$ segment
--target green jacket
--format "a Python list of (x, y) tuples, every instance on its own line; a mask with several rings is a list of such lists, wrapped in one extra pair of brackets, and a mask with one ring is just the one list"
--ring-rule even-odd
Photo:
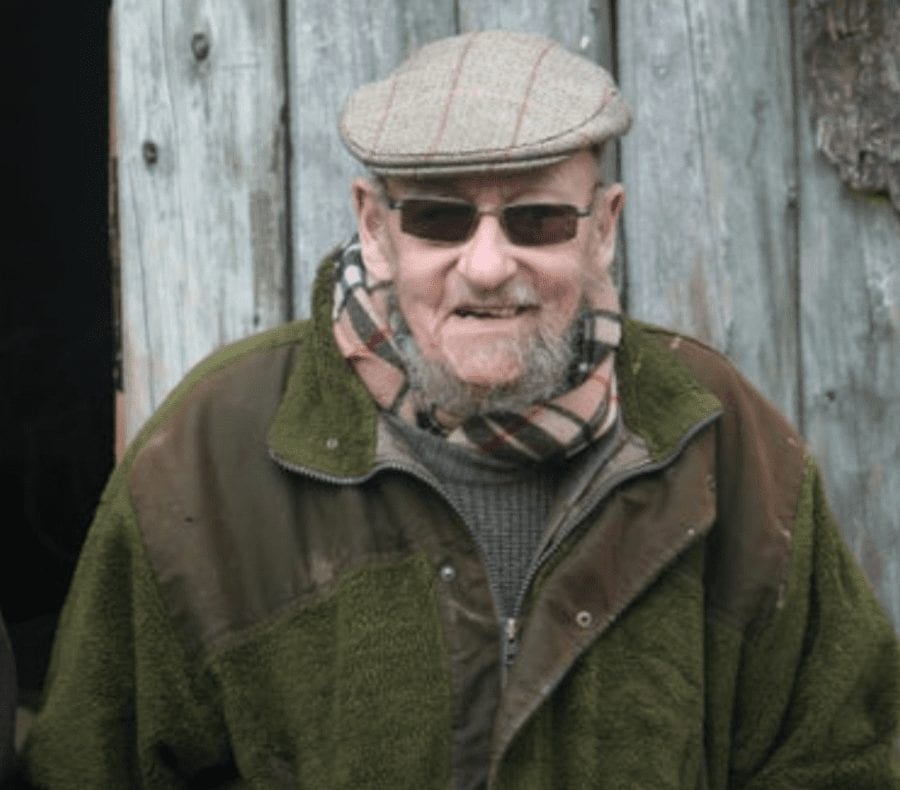
[(697, 342), (628, 321), (617, 361), (624, 425), (610, 459), (601, 465), (590, 452), (571, 466), (515, 625), (500, 624), (477, 545), (428, 474), (391, 439), (367, 393), (335, 349), (330, 330), (330, 281), (327, 266), (317, 284), (313, 317), (227, 347), (194, 370), (147, 425), (111, 479), (88, 537), (60, 624), (44, 704), (28, 735), (23, 771), (37, 786), (98, 788), (165, 787), (441, 788), (478, 786), (486, 776), (495, 788), (884, 788), (900, 786), (892, 739), (898, 717), (898, 640), (835, 529), (816, 472), (798, 435), (720, 356)]

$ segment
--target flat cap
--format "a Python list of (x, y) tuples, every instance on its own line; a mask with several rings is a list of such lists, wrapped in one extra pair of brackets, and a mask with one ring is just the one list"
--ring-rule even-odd
[(625, 133), (631, 124), (631, 113), (608, 72), (591, 61), (568, 51), (557, 42), (534, 34), (496, 30), (470, 33), (434, 41), (417, 50), (384, 80), (361, 86), (347, 101), (340, 122), (340, 135), (351, 153), (371, 170), (382, 175), (414, 177), (532, 169), (561, 161), (580, 149)]

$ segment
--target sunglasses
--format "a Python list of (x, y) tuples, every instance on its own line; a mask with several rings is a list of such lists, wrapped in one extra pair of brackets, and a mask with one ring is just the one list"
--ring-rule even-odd
[(418, 238), (436, 242), (460, 243), (469, 239), (474, 232), (482, 215), (496, 216), (509, 241), (516, 245), (535, 246), (555, 244), (572, 239), (577, 233), (579, 219), (588, 216), (591, 212), (600, 182), (594, 185), (590, 204), (582, 209), (568, 204), (542, 203), (530, 203), (512, 204), (492, 209), (484, 209), (464, 200), (439, 197), (415, 197), (396, 200), (383, 191), (383, 196), (389, 209), (401, 211), (401, 230)]

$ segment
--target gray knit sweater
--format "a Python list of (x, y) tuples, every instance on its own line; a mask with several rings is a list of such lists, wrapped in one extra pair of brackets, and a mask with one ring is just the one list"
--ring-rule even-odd
[(440, 489), (467, 525), (481, 549), (502, 617), (512, 616), (529, 567), (548, 521), (557, 488), (559, 467), (551, 464), (523, 466), (510, 464), (448, 442), (441, 437), (390, 416), (389, 423), (394, 431), (435, 478)]

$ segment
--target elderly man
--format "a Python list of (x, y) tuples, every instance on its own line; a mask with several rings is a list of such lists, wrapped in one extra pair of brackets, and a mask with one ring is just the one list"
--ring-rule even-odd
[(545, 38), (486, 31), (424, 46), (385, 81), (362, 87), (349, 101), (340, 124), (343, 140), (372, 173), (351, 186), (359, 233), (326, 260), (317, 278), (312, 317), (221, 350), (191, 373), (144, 430), (110, 482), (88, 538), (61, 624), (46, 700), (30, 732), (24, 763), (29, 781), (47, 787), (209, 787), (240, 781), (255, 787), (364, 788), (851, 788), (896, 786), (897, 640), (830, 519), (817, 472), (799, 437), (719, 354), (692, 340), (623, 318), (609, 273), (624, 190), (602, 179), (597, 160), (603, 143), (627, 130), (631, 115), (606, 72)]

